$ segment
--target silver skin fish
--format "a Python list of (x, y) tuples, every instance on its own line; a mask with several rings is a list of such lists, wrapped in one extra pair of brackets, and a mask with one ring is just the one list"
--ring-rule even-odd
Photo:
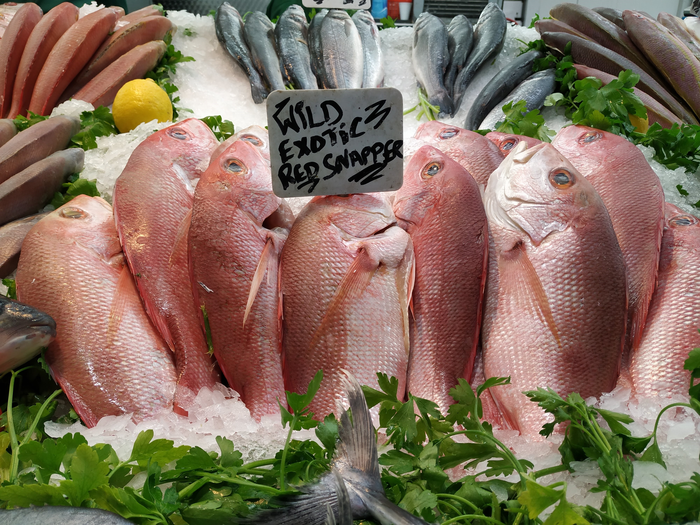
[(9, 510), (0, 510), (0, 522), (4, 525), (44, 525), (50, 523), (59, 523), (63, 525), (129, 525), (133, 523), (113, 513), (101, 509), (81, 508), (61, 506), (47, 506), (43, 507), (21, 508)]
[(476, 98), (470, 108), (465, 122), (464, 129), (473, 130), (478, 129), (479, 125), (484, 118), (503, 98), (523, 81), (532, 75), (534, 62), (545, 55), (540, 51), (532, 50), (517, 57), (501, 70), (489, 81)]
[(371, 14), (366, 10), (359, 10), (351, 17), (359, 33), (362, 44), (364, 62), (363, 71), (363, 79), (362, 88), (380, 87), (384, 85), (384, 63), (380, 39), (377, 26)]
[(424, 12), (419, 16), (414, 25), (414, 35), (412, 55), (412, 60), (414, 72), (419, 84), (426, 92), (429, 103), (440, 108), (440, 117), (452, 115), (455, 107), (443, 80), (449, 61), (448, 39), (447, 28), (441, 20), (430, 13)]
[(248, 78), (251, 86), (251, 93), (253, 100), (256, 104), (262, 103), (269, 93), (263, 84), (262, 78), (252, 62), (250, 51), (245, 41), (243, 30), (243, 21), (238, 11), (226, 1), (217, 10), (215, 20), (215, 27), (217, 38), (221, 44), (242, 69)]
[(274, 32), (274, 26), (267, 16), (259, 11), (253, 11), (247, 16), (243, 30), (243, 35), (248, 46), (253, 63), (263, 79), (269, 91), (284, 90), (285, 86), (281, 71), (279, 58), (277, 54)]
[(473, 26), (467, 17), (463, 15), (458, 15), (453, 18), (447, 28), (448, 34), (448, 45), (449, 61), (447, 69), (445, 73), (444, 82), (450, 96), (454, 96), (454, 84), (457, 76), (464, 66), (471, 51), (473, 44), (474, 37), (473, 32)]
[(331, 9), (323, 19), (320, 32), (321, 47), (323, 51), (323, 83), (325, 87), (333, 89), (363, 88), (364, 68), (363, 43), (357, 28), (345, 10)]
[(454, 90), (455, 112), (459, 109), (463, 97), (467, 88), (481, 66), (495, 55), (502, 46), (507, 24), (505, 14), (495, 3), (488, 3), (482, 12), (474, 29), (474, 45), (465, 65), (455, 80)]
[(320, 33), (323, 20), (328, 13), (328, 9), (323, 9), (318, 11), (309, 24), (308, 33), (308, 45), (312, 70), (315, 75), (318, 82), (324, 87), (323, 84), (323, 50), (321, 46), (321, 42)]
[[(56, 324), (52, 317), (30, 306), (10, 300), (0, 294), (0, 373), (4, 373), (23, 364), (38, 355), (43, 348), (47, 347), (56, 335)], [(5, 523), (1, 517), (0, 522)]]
[(499, 122), (503, 122), (505, 117), (502, 107), (510, 102), (525, 101), (527, 111), (542, 108), (546, 97), (554, 92), (555, 86), (555, 72), (552, 68), (532, 74), (523, 81), (514, 89), (487, 114), (479, 125), (478, 129), (494, 129)]
[(283, 73), (284, 79), (296, 89), (318, 89), (318, 84), (311, 68), (309, 47), (307, 43), (308, 27), (305, 14), (301, 6), (292, 4), (280, 17), (275, 27), (275, 35)]
[(325, 475), (316, 483), (301, 487), (302, 494), (280, 498), (276, 502), (282, 504), (281, 508), (261, 512), (246, 523), (258, 525), (283, 525), (336, 524), (349, 525), (353, 519), (373, 519), (383, 525), (427, 525), (426, 521), (397, 506), (386, 498), (381, 482), (375, 433), (371, 418), (362, 389), (353, 376), (346, 372), (347, 378), (346, 391), (352, 418), (352, 423), (347, 410), (343, 410), (339, 418), (338, 431), (339, 438), (330, 473)]

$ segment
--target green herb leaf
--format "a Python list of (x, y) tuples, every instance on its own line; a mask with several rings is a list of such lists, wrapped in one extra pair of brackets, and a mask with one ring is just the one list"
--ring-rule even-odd
[(16, 283), (14, 279), (6, 278), (2, 278), (2, 284), (8, 288), (8, 289), (5, 295), (7, 298), (15, 300), (17, 299), (16, 288)]
[(77, 448), (71, 459), (70, 467), (69, 471), (71, 478), (70, 480), (62, 481), (60, 487), (68, 497), (72, 506), (80, 506), (87, 497), (90, 491), (100, 486), (108, 483), (108, 477), (109, 467), (106, 463), (101, 462), (96, 451), (86, 444), (80, 444)]
[(232, 122), (228, 120), (223, 120), (219, 114), (214, 116), (208, 116), (201, 119), (212, 131), (219, 140), (222, 141), (226, 140), (234, 134), (234, 126)]
[(323, 378), (323, 374), (320, 369), (309, 384), (306, 394), (299, 394), (292, 392), (287, 392), (287, 400), (290, 408), (297, 414), (301, 414), (305, 412), (319, 388)]
[(11, 485), (0, 487), (0, 500), (7, 501), (9, 507), (29, 507), (30, 505), (39, 506), (49, 505), (54, 506), (68, 506), (68, 503), (64, 497), (62, 490), (58, 487), (52, 485), (40, 484), (30, 484), (22, 486)]
[(519, 495), (518, 500), (522, 505), (528, 509), (528, 514), (530, 519), (535, 519), (547, 508), (561, 500), (565, 494), (563, 490), (559, 490), (543, 486), (530, 479), (525, 480), (526, 490)]
[(641, 461), (647, 461), (656, 463), (666, 468), (666, 465), (658, 445), (656, 441), (654, 441), (651, 446), (649, 446), (639, 459)]
[(544, 525), (590, 525), (589, 522), (570, 505), (564, 497), (549, 517), (545, 520)]

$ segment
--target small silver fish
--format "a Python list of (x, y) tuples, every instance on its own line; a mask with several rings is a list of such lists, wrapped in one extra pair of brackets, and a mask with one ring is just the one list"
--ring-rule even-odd
[(412, 56), (413, 69), (419, 83), (426, 92), (428, 97), (429, 103), (440, 108), (440, 116), (453, 114), (454, 107), (452, 99), (445, 86), (443, 79), (449, 61), (447, 29), (442, 21), (430, 13), (424, 12), (417, 19), (414, 26), (414, 36)]
[(249, 48), (252, 60), (256, 68), (262, 74), (263, 79), (270, 91), (279, 90), (284, 90), (285, 86), (280, 67), (280, 62), (277, 53), (274, 35), (274, 26), (267, 16), (259, 11), (254, 11), (247, 16), (243, 31), (245, 40)]
[(56, 335), (56, 325), (54, 320), (48, 315), (36, 309), (0, 296), (0, 375), (25, 363), (40, 353), (41, 349), (47, 347)]
[(316, 78), (311, 68), (309, 47), (307, 42), (308, 32), (308, 27), (305, 14), (301, 6), (292, 4), (280, 17), (275, 27), (275, 36), (284, 76), (288, 82), (298, 89), (318, 89)]
[(364, 56), (363, 77), (362, 88), (382, 87), (384, 83), (384, 63), (380, 39), (377, 26), (371, 14), (366, 10), (358, 10), (352, 17), (361, 39)]
[(323, 20), (320, 33), (321, 45), (323, 52), (323, 84), (330, 89), (354, 88), (363, 88), (364, 68), (363, 45), (358, 29), (345, 10), (331, 9)]

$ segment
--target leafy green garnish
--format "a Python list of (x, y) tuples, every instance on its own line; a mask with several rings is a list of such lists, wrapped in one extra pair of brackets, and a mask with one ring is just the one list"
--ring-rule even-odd
[(96, 186), (96, 180), (88, 180), (80, 178), (78, 174), (73, 174), (68, 177), (68, 182), (63, 183), (64, 192), (56, 192), (51, 202), (51, 204), (56, 210), (74, 198), (79, 195), (86, 195), (99, 198), (100, 194)]
[(195, 60), (193, 57), (183, 55), (179, 50), (175, 50), (172, 44), (172, 36), (169, 32), (164, 39), (167, 46), (164, 55), (154, 69), (146, 74), (146, 78), (151, 78), (168, 94), (173, 106), (173, 120), (176, 120), (180, 111), (190, 111), (185, 108), (180, 108), (176, 105), (180, 101), (179, 97), (173, 97), (173, 94), (177, 92), (178, 88), (171, 82), (176, 72), (178, 63), (191, 62)]
[(504, 133), (516, 134), (536, 138), (544, 142), (551, 142), (551, 138), (556, 134), (544, 124), (544, 118), (540, 115), (539, 110), (535, 109), (528, 112), (526, 106), (526, 102), (522, 100), (515, 103), (509, 103), (503, 106), (505, 121), (497, 123), (496, 131)]
[(114, 135), (119, 133), (116, 127), (110, 109), (101, 105), (93, 111), (88, 111), (82, 112), (80, 117), (81, 123), (81, 128), (79, 132), (71, 138), (71, 145), (86, 150), (97, 148), (96, 138), (105, 136)]
[(48, 116), (41, 116), (29, 111), (28, 113), (29, 117), (25, 117), (21, 115), (16, 116), (13, 121), (18, 132), (24, 131), (28, 128), (37, 123), (45, 120), (49, 118)]
[(16, 288), (16, 283), (14, 279), (8, 278), (2, 278), (2, 284), (7, 287), (7, 291), (5, 295), (8, 298), (16, 300), (17, 299)]
[(183, 35), (185, 36), (192, 37), (197, 36), (197, 33), (190, 28), (187, 28), (187, 27), (183, 29)]
[(219, 140), (224, 141), (234, 134), (234, 126), (232, 122), (228, 120), (223, 120), (219, 114), (214, 116), (208, 116), (201, 119), (212, 131)]
[(396, 28), (395, 21), (392, 17), (388, 16), (381, 19), (380, 20), (381, 26), (377, 28), (379, 29), (379, 30), (391, 28)]

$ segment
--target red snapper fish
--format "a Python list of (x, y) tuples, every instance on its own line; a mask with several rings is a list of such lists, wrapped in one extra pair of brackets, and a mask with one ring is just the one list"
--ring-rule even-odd
[(218, 142), (208, 127), (198, 119), (188, 119), (153, 134), (135, 149), (115, 185), (113, 197), (115, 221), (125, 255), (134, 276), (147, 312), (170, 348), (174, 351), (178, 377), (178, 387), (175, 397), (176, 412), (184, 413), (202, 387), (213, 388), (220, 377), (209, 355), (204, 333), (200, 321), (201, 314), (193, 296), (188, 251), (188, 237), (194, 193), (193, 183), (202, 175)]
[(238, 392), (254, 418), (259, 420), (263, 415), (279, 413), (278, 400), (284, 404), (285, 397), (281, 359), (281, 328), (279, 282), (279, 256), (294, 218), (282, 200), (272, 193), (270, 168), (254, 145), (241, 139), (230, 144), (209, 166), (196, 187), (189, 238), (194, 290), (200, 302), (206, 309), (210, 328), (214, 354), (231, 387)]
[(482, 339), (485, 377), (511, 377), (512, 384), (492, 389), (492, 395), (509, 425), (525, 434), (536, 435), (547, 420), (546, 414), (521, 392), (549, 386), (561, 395), (578, 392), (585, 398), (612, 390), (618, 375), (625, 332), (626, 294), (624, 261), (605, 206), (593, 187), (552, 145), (544, 143), (529, 149), (523, 141), (516, 146), (489, 180), (484, 199), (490, 234), (489, 262)]
[(172, 354), (146, 314), (124, 258), (115, 227), (111, 206), (102, 199), (81, 195), (39, 221), (24, 239), (17, 275), (17, 292), (21, 300), (46, 312), (56, 321), (57, 338), (49, 346), (45, 357), (53, 374), (78, 414), (88, 427), (94, 427), (103, 416), (133, 413), (136, 419), (142, 419), (172, 407), (177, 378)]
[(413, 394), (436, 402), (444, 413), (454, 401), (449, 392), (457, 383), (459, 378), (471, 378), (481, 322), (481, 306), (486, 276), (488, 237), (486, 217), (478, 185), (464, 168), (441, 151), (431, 146), (424, 146), (413, 155), (405, 171), (403, 186), (395, 193), (393, 209), (400, 226), (410, 234), (414, 249), (416, 264), (410, 323), (411, 347), (407, 380), (409, 391)]
[(486, 134), (485, 137), (498, 147), (504, 157), (508, 155), (513, 148), (520, 142), (523, 141), (527, 143), (530, 148), (543, 142), (534, 138), (521, 135), (497, 132), (493, 131)]
[(306, 392), (309, 383), (320, 369), (325, 376), (310, 406), (316, 417), (321, 418), (335, 410), (337, 402), (344, 398), (344, 369), (354, 375), (360, 383), (378, 387), (377, 371), (398, 378), (398, 397), (402, 399), (405, 389), (409, 347), (408, 307), (413, 279), (414, 261), (412, 242), (408, 234), (397, 225), (388, 200), (380, 194), (356, 194), (358, 195), (316, 197), (305, 207), (295, 221), (281, 255), (281, 291), (283, 295), (283, 366), (286, 389), (298, 393)]

